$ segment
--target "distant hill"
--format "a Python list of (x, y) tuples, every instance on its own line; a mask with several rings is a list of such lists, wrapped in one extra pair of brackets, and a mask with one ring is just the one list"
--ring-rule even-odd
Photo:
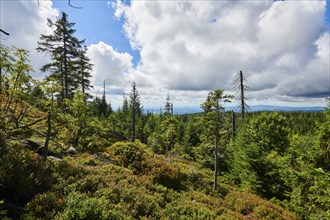
[[(264, 105), (257, 105), (255, 106), (250, 106), (251, 109), (249, 111), (253, 112), (260, 111), (271, 111), (290, 112), (320, 112), (324, 111), (324, 109), (325, 107), (318, 106), (310, 107), (292, 107), (282, 106)], [(229, 107), (225, 109), (228, 110), (235, 110), (236, 112), (236, 107)]]
[[(249, 112), (268, 111), (292, 112), (323, 112), (325, 107), (318, 106), (308, 107), (289, 107), (285, 106), (265, 105), (257, 105), (253, 106), (250, 106)], [(174, 111), (173, 109), (174, 114), (186, 114), (199, 113), (204, 111), (199, 107), (193, 106), (174, 106)], [(161, 112), (160, 107), (145, 107), (144, 109), (144, 113), (157, 113)], [(225, 108), (226, 111), (231, 111), (233, 110), (237, 112), (240, 110), (235, 106), (230, 106)]]

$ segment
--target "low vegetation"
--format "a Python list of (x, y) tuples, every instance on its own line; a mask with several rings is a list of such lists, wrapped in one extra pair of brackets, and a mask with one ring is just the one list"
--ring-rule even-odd
[[(165, 219), (330, 219), (330, 110), (326, 108), (323, 113), (290, 112), (286, 113), (272, 112), (244, 113), (225, 112), (222, 101), (230, 101), (232, 96), (225, 95), (223, 90), (211, 91), (202, 106), (205, 113), (190, 115), (173, 115), (173, 105), (168, 95), (164, 113), (144, 114), (136, 84), (133, 83), (129, 99), (125, 98), (121, 107), (115, 112), (106, 100), (104, 92), (102, 98), (91, 97), (85, 90), (91, 87), (89, 79), (92, 66), (86, 56), (86, 50), (81, 48), (83, 42), (71, 36), (72, 43), (70, 51), (60, 47), (63, 34), (52, 36), (42, 35), (38, 51), (49, 51), (56, 62), (44, 65), (43, 70), (52, 72), (45, 80), (41, 81), (31, 78), (29, 72), (33, 70), (28, 64), (28, 54), (26, 50), (1, 45), (0, 88), (0, 218), (5, 219)], [(66, 15), (62, 14), (63, 18), (52, 24), (67, 34), (74, 34), (73, 23), (67, 23)], [(82, 67), (85, 71), (74, 81)], [(56, 42), (47, 42), (55, 38)]]

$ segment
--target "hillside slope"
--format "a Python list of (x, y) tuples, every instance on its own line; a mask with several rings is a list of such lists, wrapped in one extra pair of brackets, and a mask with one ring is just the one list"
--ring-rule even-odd
[[(79, 134), (79, 118), (69, 113), (59, 111), (53, 113), (51, 135), (47, 158), (44, 147), (48, 128), (47, 113), (24, 102), (15, 101), (6, 109), (7, 98), (2, 95), (0, 101), (0, 181), (0, 218), (27, 219), (301, 219), (312, 219), (316, 216), (328, 217), (328, 194), (327, 185), (330, 176), (328, 170), (328, 147), (329, 121), (323, 119), (321, 114), (303, 113), (261, 113), (250, 115), (250, 119), (239, 127), (235, 140), (227, 139), (226, 151), (221, 153), (221, 173), (218, 177), (218, 190), (213, 190), (212, 152), (213, 145), (209, 144), (208, 129), (198, 134), (201, 125), (199, 120), (201, 116), (162, 117), (157, 115), (147, 115), (145, 119), (150, 121), (144, 125), (144, 132), (154, 139), (145, 138), (154, 146), (149, 146), (140, 142), (122, 141), (128, 133), (125, 126), (118, 128), (111, 117), (120, 117), (122, 112), (113, 113), (109, 118), (99, 118), (88, 115), (85, 129)], [(177, 135), (163, 125), (176, 122), (179, 128), (184, 127), (185, 135), (181, 135), (184, 139), (176, 144), (172, 150), (166, 153), (161, 147), (157, 152), (157, 141), (163, 141), (167, 139), (157, 138), (153, 130), (162, 129), (170, 134)], [(68, 149), (74, 145), (77, 134), (80, 141), (75, 148)], [(196, 145), (184, 146), (184, 143), (196, 143)], [(230, 134), (224, 130), (222, 135)], [(325, 119), (330, 116), (326, 111)], [(162, 123), (156, 122), (162, 118)]]
[[(149, 149), (141, 143), (119, 142), (105, 149), (105, 151), (94, 154), (85, 153), (74, 156), (67, 156), (60, 158), (49, 157), (45, 162), (34, 152), (25, 148), (24, 143), (9, 143), (4, 157), (11, 161), (12, 165), (16, 167), (16, 172), (9, 174), (9, 167), (2, 167), (2, 174), (6, 175), (17, 181), (11, 183), (2, 181), (2, 187), (6, 187), (6, 192), (3, 192), (7, 203), (12, 199), (17, 203), (25, 207), (20, 219), (298, 219), (295, 215), (281, 207), (252, 194), (240, 192), (222, 178), (219, 190), (213, 191), (212, 173), (210, 170), (200, 169), (196, 163), (175, 157), (168, 158), (158, 155), (153, 156)], [(12, 211), (8, 216), (17, 217)], [(20, 161), (24, 158), (25, 162)]]

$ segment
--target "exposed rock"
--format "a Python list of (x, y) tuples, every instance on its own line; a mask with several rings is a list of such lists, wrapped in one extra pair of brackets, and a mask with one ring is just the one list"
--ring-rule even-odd
[(98, 160), (103, 163), (107, 164), (112, 163), (114, 163), (114, 160), (113, 159), (102, 152), (100, 152), (93, 154), (92, 157), (93, 158)]
[(48, 156), (47, 158), (53, 161), (60, 161), (63, 159), (56, 157), (52, 156)]
[(77, 154), (77, 152), (75, 148), (74, 147), (70, 147), (67, 151), (69, 154), (73, 155)]

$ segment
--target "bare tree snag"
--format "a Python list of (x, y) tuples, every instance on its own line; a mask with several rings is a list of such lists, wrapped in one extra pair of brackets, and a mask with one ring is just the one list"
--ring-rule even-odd
[(249, 110), (249, 107), (246, 102), (245, 91), (249, 90), (250, 88), (245, 85), (244, 86), (244, 82), (246, 82), (246, 80), (243, 75), (243, 73), (241, 70), (237, 75), (234, 81), (233, 86), (234, 84), (234, 89), (236, 93), (235, 94), (236, 97), (239, 97), (240, 102), (238, 105), (240, 109), (241, 113), (243, 119), (244, 118), (245, 113), (248, 108)]

